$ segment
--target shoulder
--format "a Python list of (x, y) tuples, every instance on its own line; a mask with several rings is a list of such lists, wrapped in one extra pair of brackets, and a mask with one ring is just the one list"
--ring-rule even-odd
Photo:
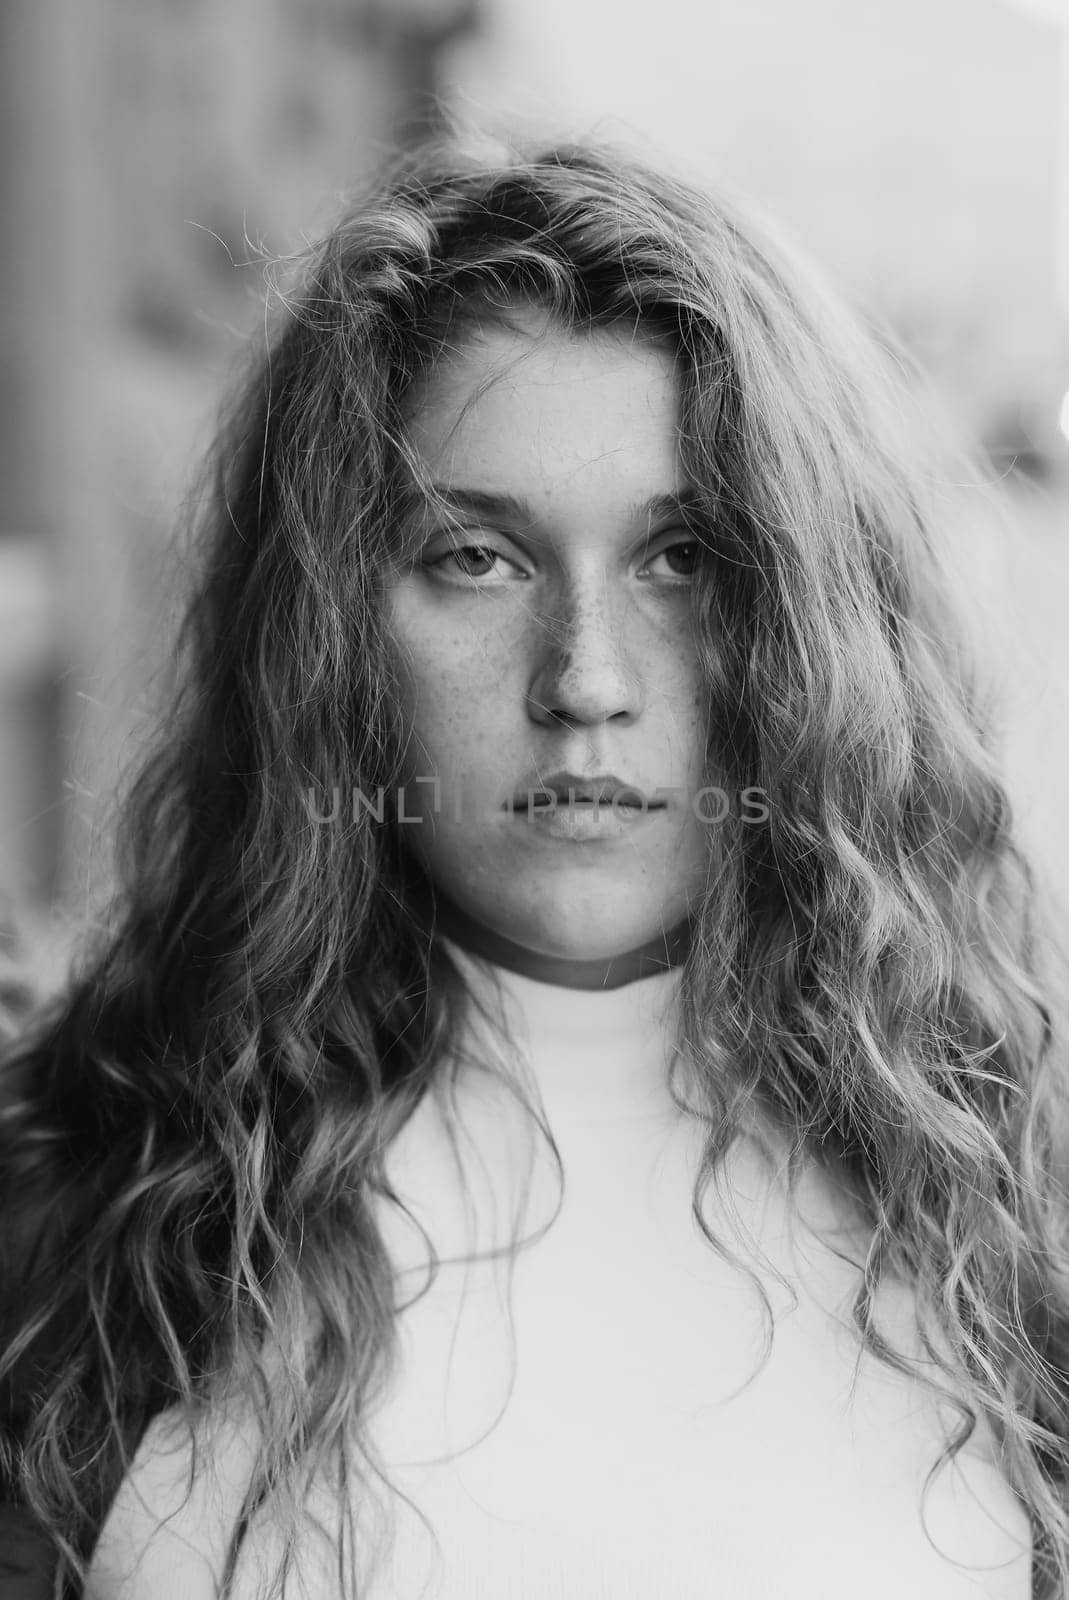
[(84, 1600), (217, 1600), (229, 1545), (238, 1523), (255, 1456), (255, 1430), (250, 1421), (214, 1417), (210, 1423), (193, 1424), (176, 1409), (163, 1414), (151, 1424), (118, 1491), (91, 1558)]

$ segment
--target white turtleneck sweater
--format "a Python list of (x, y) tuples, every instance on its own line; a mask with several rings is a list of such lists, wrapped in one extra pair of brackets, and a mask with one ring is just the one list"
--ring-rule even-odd
[[(726, 1199), (710, 1189), (702, 1215), (745, 1265), (724, 1261), (703, 1236), (690, 1208), (703, 1130), (674, 1106), (666, 1082), (674, 1035), (678, 971), (598, 992), (563, 989), (493, 968), (450, 946), (478, 994), (504, 1003), (503, 1026), (470, 1022), (464, 1044), (516, 1082), (518, 1060), (560, 1153), (564, 1186), (545, 1139), (491, 1073), (462, 1065), (452, 1110), (444, 1072), (388, 1153), (396, 1192), (432, 1238), (443, 1265), (426, 1293), (426, 1247), (414, 1223), (384, 1203), (380, 1219), (398, 1274), (400, 1363), (368, 1420), (370, 1441), (393, 1489), (375, 1496), (385, 1520), (357, 1507), (357, 1530), (378, 1558), (360, 1558), (362, 1600), (817, 1600), (1029, 1600), (1030, 1558), (1028, 1520), (998, 1470), (994, 1446), (985, 1430), (925, 1489), (956, 1413), (861, 1349), (849, 1315), (867, 1242), (859, 1219), (830, 1177), (814, 1165), (789, 1198), (782, 1164), (747, 1137), (736, 1142), (725, 1169)], [(160, 1427), (150, 1430), (108, 1520), (93, 1562), (90, 1600), (209, 1600), (248, 1467), (249, 1439), (223, 1434), (214, 1468), (186, 1501), (182, 1454), (165, 1454)], [(269, 1525), (258, 1522), (242, 1546), (236, 1600), (260, 1596), (275, 1550)], [(337, 1578), (325, 1544), (310, 1542), (287, 1596), (333, 1597)], [(908, 1290), (887, 1288), (880, 1305), (881, 1325), (907, 1353), (920, 1353)], [(506, 1245), (518, 1230), (540, 1236), (509, 1258), (473, 1261), (472, 1253)], [(775, 1320), (767, 1358), (760, 1296), (744, 1265), (759, 1273)], [(452, 1122), (459, 1142), (460, 1169), (447, 1132)]]

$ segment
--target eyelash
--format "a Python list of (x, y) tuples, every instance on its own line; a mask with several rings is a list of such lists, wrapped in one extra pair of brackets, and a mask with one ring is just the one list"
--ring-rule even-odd
[[(477, 552), (497, 560), (509, 561), (513, 565), (510, 558), (488, 544), (482, 544), (474, 542), (456, 546), (425, 564), (432, 570), (438, 569), (450, 560), (455, 560), (468, 552)], [(699, 541), (693, 537), (686, 537), (666, 545), (647, 561), (646, 565), (677, 549), (692, 549), (696, 551), (700, 548)], [(492, 573), (474, 573), (462, 572), (462, 576), (469, 582), (476, 584), (485, 579), (491, 577)], [(669, 576), (682, 583), (694, 573), (679, 574), (674, 573)]]

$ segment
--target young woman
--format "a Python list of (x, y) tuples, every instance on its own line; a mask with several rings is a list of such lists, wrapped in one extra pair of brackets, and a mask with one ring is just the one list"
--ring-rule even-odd
[(1040, 962), (1034, 902), (940, 556), (950, 492), (914, 441), (884, 356), (797, 266), (731, 209), (613, 153), (580, 146), (489, 159), (443, 144), (400, 162), (312, 254), (221, 434), (173, 716), (130, 798), (114, 930), (9, 1056), (3, 1129), (9, 1497), (53, 1544), (58, 1577), (99, 1600), (285, 1596), (635, 1596), (1012, 1597), (1069, 1595), (1066, 1201), (1059, 1168), (1065, 1075)]

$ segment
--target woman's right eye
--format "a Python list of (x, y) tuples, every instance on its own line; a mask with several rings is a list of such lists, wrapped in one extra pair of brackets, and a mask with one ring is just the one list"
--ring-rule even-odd
[(493, 563), (500, 562), (522, 577), (526, 576), (517, 565), (501, 552), (490, 545), (472, 542), (464, 545), (456, 545), (425, 563), (430, 569), (476, 581), (482, 578), (510, 576), (505, 572), (494, 572)]

